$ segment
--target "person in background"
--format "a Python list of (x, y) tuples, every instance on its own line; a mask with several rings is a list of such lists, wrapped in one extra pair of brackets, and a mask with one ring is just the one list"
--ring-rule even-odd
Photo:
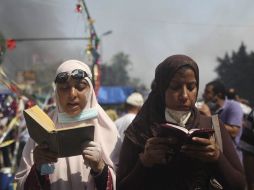
[(238, 147), (242, 150), (243, 154), (243, 164), (247, 181), (247, 189), (250, 190), (254, 190), (254, 109), (252, 109), (252, 110), (249, 115), (248, 114), (247, 120), (244, 125), (242, 133)]
[(248, 101), (245, 99), (240, 98), (240, 97), (237, 93), (235, 89), (236, 88), (228, 88), (227, 91), (226, 95), (229, 100), (234, 100), (238, 102), (239, 102), (240, 105), (243, 111), (244, 117), (244, 119), (247, 118), (251, 111), (251, 107), (249, 105)]
[(205, 89), (203, 96), (206, 102), (211, 102), (211, 104), (214, 104), (215, 112), (212, 113), (214, 114), (218, 114), (220, 119), (224, 124), (233, 141), (235, 148), (240, 159), (242, 162), (242, 153), (237, 147), (239, 137), (241, 133), (241, 129), (243, 124), (243, 111), (241, 107), (239, 102), (232, 100), (227, 99), (226, 94), (226, 89), (224, 85), (221, 81), (217, 80), (209, 82), (206, 86)]
[(105, 110), (105, 111), (107, 114), (112, 120), (112, 121), (116, 121), (114, 120), (118, 119), (118, 115), (116, 110), (112, 108), (108, 109)]
[(245, 185), (244, 173), (238, 157), (233, 146), (231, 138), (222, 123), (220, 121), (220, 128), (222, 138), (223, 152), (220, 150), (218, 145), (213, 137), (193, 137), (189, 143), (181, 144), (180, 140), (174, 134), (162, 137), (155, 132), (163, 128), (160, 124), (169, 123), (188, 129), (204, 128), (208, 129), (212, 129), (212, 119), (200, 113), (195, 106), (197, 98), (199, 85), (199, 70), (195, 61), (186, 55), (174, 55), (167, 58), (157, 66), (152, 86), (152, 90), (141, 109), (131, 124), (126, 131), (120, 154), (119, 165), (117, 172), (118, 186), (118, 190), (152, 190), (156, 189), (185, 190), (205, 190), (217, 186), (226, 190), (243, 190)]
[(195, 104), (200, 113), (207, 116), (211, 116), (212, 115), (209, 107), (204, 101), (197, 101), (196, 104)]
[(134, 92), (127, 97), (125, 105), (125, 109), (127, 113), (122, 116), (123, 117), (118, 118), (115, 122), (116, 126), (121, 138), (122, 143), (123, 142), (124, 136), (124, 132), (127, 128), (131, 122), (132, 122), (136, 115), (139, 111), (143, 104), (144, 100), (143, 101), (143, 96), (139, 93), (138, 92)]
[(239, 103), (233, 100), (228, 100), (226, 97), (226, 89), (223, 83), (218, 80), (217, 80), (210, 82), (206, 85), (205, 90), (203, 96), (205, 101), (214, 103), (215, 105), (216, 110), (211, 113), (215, 114), (219, 114), (220, 119), (221, 119), (233, 140), (236, 137), (239, 132), (241, 127), (242, 127), (243, 116), (243, 112), (241, 107)]
[(80, 147), (82, 150), (82, 155), (63, 158), (57, 158), (56, 153), (49, 151), (47, 145), (43, 144), (36, 144), (30, 137), (24, 148), (19, 168), (14, 179), (17, 181), (17, 189), (22, 190), (30, 189), (71, 190), (97, 190), (115, 189), (115, 180), (114, 163), (117, 158), (119, 137), (115, 125), (98, 103), (95, 94), (92, 83), (92, 74), (88, 66), (84, 63), (77, 60), (69, 60), (62, 63), (57, 69), (55, 77), (55, 82), (56, 86), (55, 91), (56, 107), (50, 115), (57, 128), (72, 127), (80, 125), (82, 123), (87, 124), (91, 124), (95, 126), (94, 141), (84, 142)]

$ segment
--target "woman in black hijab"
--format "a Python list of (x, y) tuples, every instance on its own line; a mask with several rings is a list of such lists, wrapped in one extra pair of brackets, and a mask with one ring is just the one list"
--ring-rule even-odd
[(234, 190), (240, 190), (244, 189), (245, 181), (242, 168), (234, 149), (230, 138), (222, 124), (220, 124), (223, 148), (223, 153), (219, 148), (213, 137), (193, 137), (190, 141), (186, 142), (174, 135), (165, 135), (160, 124), (169, 123), (185, 128), (189, 130), (193, 128), (201, 128), (212, 129), (212, 121), (210, 117), (201, 115), (195, 107), (195, 103), (197, 99), (199, 83), (199, 72), (197, 64), (190, 57), (183, 55), (174, 55), (169, 57), (157, 66), (155, 73), (155, 78), (152, 84), (152, 90), (142, 108), (125, 133), (125, 138), (122, 147), (117, 175), (118, 179), (117, 183), (119, 190), (149, 190), (155, 189), (162, 190), (166, 189), (175, 190), (205, 190), (210, 188), (211, 179), (216, 179), (216, 185), (223, 186), (223, 189)]

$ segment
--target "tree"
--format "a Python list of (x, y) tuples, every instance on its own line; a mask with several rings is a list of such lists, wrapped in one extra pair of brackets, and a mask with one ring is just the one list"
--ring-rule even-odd
[(106, 86), (132, 86), (136, 90), (144, 94), (148, 92), (148, 90), (145, 85), (141, 83), (139, 78), (133, 78), (129, 76), (129, 72), (128, 71), (132, 65), (132, 63), (130, 60), (128, 55), (123, 53), (124, 52), (120, 52), (113, 56), (113, 57), (110, 64), (106, 63), (106, 64), (101, 65), (101, 85)]
[(129, 84), (130, 76), (129, 78), (128, 71), (128, 67), (132, 64), (130, 60), (129, 61), (129, 56), (125, 54), (122, 52), (120, 52), (113, 56), (113, 57), (110, 64), (103, 64), (101, 68), (102, 73), (101, 76), (102, 85), (108, 86), (111, 85), (121, 85), (125, 86)]
[(254, 76), (253, 72), (254, 70), (254, 52), (250, 52), (249, 55), (246, 51), (246, 46), (242, 43), (239, 48), (237, 52), (233, 51), (231, 56), (226, 53), (224, 57), (225, 58), (216, 58), (219, 63), (218, 67), (214, 70), (218, 73), (218, 78), (224, 82), (227, 88), (235, 88), (240, 96), (241, 97), (247, 99), (253, 104), (254, 102), (254, 88), (252, 88), (254, 80)]

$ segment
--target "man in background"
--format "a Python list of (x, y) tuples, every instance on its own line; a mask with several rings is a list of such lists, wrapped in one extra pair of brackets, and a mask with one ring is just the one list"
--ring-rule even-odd
[(213, 107), (209, 110), (211, 110), (212, 114), (218, 114), (223, 123), (224, 123), (227, 130), (233, 139), (237, 136), (242, 126), (243, 116), (243, 112), (239, 102), (232, 100), (228, 100), (226, 97), (226, 89), (223, 83), (217, 80), (208, 83), (205, 88), (205, 91), (203, 95), (205, 102), (208, 102), (208, 105), (213, 104)]
[(138, 113), (144, 102), (143, 97), (140, 93), (135, 92), (131, 94), (130, 94), (127, 99), (125, 103), (125, 106), (126, 114), (125, 114), (116, 120), (115, 123), (120, 135), (121, 139), (122, 143), (123, 142), (124, 136), (124, 132), (135, 117), (137, 113)]
[(242, 160), (241, 151), (236, 148), (238, 143), (239, 142), (235, 140), (239, 137), (241, 129), (243, 122), (243, 111), (240, 105), (240, 103), (234, 100), (230, 100), (226, 98), (226, 89), (224, 85), (221, 81), (216, 80), (211, 82), (210, 82), (206, 85), (205, 90), (203, 96), (205, 103), (206, 101), (209, 106), (210, 104), (210, 109), (212, 114), (218, 114), (219, 118), (223, 122), (225, 127), (230, 135), (232, 139), (239, 157), (241, 161)]

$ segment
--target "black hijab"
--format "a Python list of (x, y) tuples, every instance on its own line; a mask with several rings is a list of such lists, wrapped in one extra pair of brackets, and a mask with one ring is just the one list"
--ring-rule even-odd
[[(131, 124), (128, 128), (125, 133), (126, 137), (130, 139), (134, 143), (142, 147), (144, 147), (146, 140), (152, 136), (151, 126), (156, 123), (160, 123), (165, 122), (165, 92), (168, 87), (170, 82), (174, 76), (177, 71), (183, 67), (187, 67), (191, 68), (194, 72), (197, 83), (197, 89), (199, 85), (199, 70), (197, 65), (195, 61), (189, 57), (185, 55), (174, 55), (167, 58), (162, 62), (158, 65), (155, 71), (155, 77), (151, 85), (152, 89), (147, 99), (139, 112)], [(197, 109), (193, 107), (192, 114), (192, 124), (194, 128), (197, 124), (196, 117), (198, 113)]]

